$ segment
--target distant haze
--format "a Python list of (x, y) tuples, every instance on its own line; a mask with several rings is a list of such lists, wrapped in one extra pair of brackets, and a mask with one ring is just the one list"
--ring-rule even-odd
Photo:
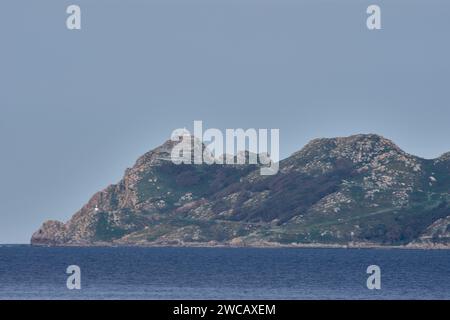
[[(342, 1), (235, 0), (81, 1), (44, 0), (40, 1), (5, 0), (0, 3), (0, 178), (0, 243), (28, 243), (32, 233), (47, 219), (66, 220), (85, 203), (93, 193), (120, 179), (126, 167), (132, 166), (138, 156), (164, 142), (175, 128), (191, 128), (194, 120), (203, 120), (205, 128), (280, 128), (281, 157), (298, 150), (312, 138), (342, 136), (358, 133), (377, 133), (391, 139), (407, 152), (430, 159), (450, 150), (450, 111), (449, 98), (450, 52), (450, 2), (443, 0), (366, 1), (362, 0)], [(77, 31), (66, 30), (66, 7), (74, 2), (82, 8), (82, 29)], [(376, 2), (382, 8), (382, 30), (370, 31), (366, 28), (366, 7)]]

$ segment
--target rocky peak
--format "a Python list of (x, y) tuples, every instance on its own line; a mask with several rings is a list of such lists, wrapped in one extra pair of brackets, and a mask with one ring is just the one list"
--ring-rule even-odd
[(379, 135), (371, 134), (359, 134), (347, 137), (327, 138), (323, 138), (315, 139), (310, 142), (301, 150), (297, 152), (303, 156), (308, 155), (315, 157), (316, 156), (332, 155), (350, 159), (355, 162), (359, 162), (378, 154), (394, 151), (395, 153), (404, 154), (404, 152), (395, 144), (390, 140)]
[(448, 152), (443, 154), (436, 160), (439, 162), (445, 162), (450, 161), (450, 152)]
[(168, 140), (163, 144), (139, 157), (132, 169), (138, 170), (142, 168), (151, 166), (161, 164), (161, 162), (166, 160), (170, 160), (171, 151), (175, 145), (179, 143), (179, 142)]
[(298, 167), (297, 170), (302, 170), (309, 173), (315, 172), (321, 174), (329, 171), (336, 167), (336, 163), (344, 162), (351, 163), (356, 169), (369, 166), (376, 167), (397, 161), (403, 162), (405, 166), (412, 167), (417, 166), (416, 157), (409, 155), (403, 151), (395, 144), (390, 140), (375, 134), (360, 134), (347, 137), (327, 138), (314, 139), (310, 142), (302, 149), (293, 155), (287, 162), (288, 168), (294, 166)]

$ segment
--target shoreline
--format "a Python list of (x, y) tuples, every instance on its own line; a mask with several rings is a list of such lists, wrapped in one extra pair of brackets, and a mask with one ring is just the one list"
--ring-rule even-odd
[(5, 246), (21, 246), (44, 247), (67, 248), (71, 247), (80, 248), (104, 248), (127, 247), (132, 248), (136, 247), (143, 248), (236, 248), (275, 249), (279, 248), (316, 249), (390, 249), (413, 250), (450, 250), (450, 246), (442, 244), (430, 244), (432, 243), (422, 244), (392, 245), (384, 245), (368, 243), (336, 244), (313, 243), (309, 244), (304, 243), (292, 244), (269, 243), (271, 242), (256, 244), (237, 244), (200, 242), (198, 243), (180, 243), (176, 244), (166, 243), (114, 243), (94, 242), (96, 243), (51, 244), (0, 244), (0, 247)]

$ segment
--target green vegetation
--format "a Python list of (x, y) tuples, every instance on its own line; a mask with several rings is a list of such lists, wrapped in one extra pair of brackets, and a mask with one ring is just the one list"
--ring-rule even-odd
[(102, 241), (111, 241), (111, 240), (120, 238), (126, 234), (126, 230), (122, 229), (111, 224), (108, 217), (108, 213), (103, 212), (99, 212), (101, 213), (98, 213), (98, 221), (96, 227), (96, 232), (95, 232), (97, 240)]

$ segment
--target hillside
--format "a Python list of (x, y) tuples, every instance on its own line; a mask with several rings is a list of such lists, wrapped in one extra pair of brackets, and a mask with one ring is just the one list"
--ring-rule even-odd
[(363, 134), (348, 137), (313, 140), (302, 149), (281, 162), (278, 174), (271, 176), (261, 176), (256, 165), (176, 165), (167, 160), (174, 143), (170, 141), (140, 157), (132, 168), (126, 170), (124, 177), (118, 184), (112, 185), (94, 195), (67, 223), (48, 221), (32, 235), (31, 244), (36, 245), (212, 245), (255, 246), (278, 245), (403, 245), (425, 247), (450, 247), (450, 152), (434, 160), (427, 160), (405, 153), (391, 141), (380, 136)]

